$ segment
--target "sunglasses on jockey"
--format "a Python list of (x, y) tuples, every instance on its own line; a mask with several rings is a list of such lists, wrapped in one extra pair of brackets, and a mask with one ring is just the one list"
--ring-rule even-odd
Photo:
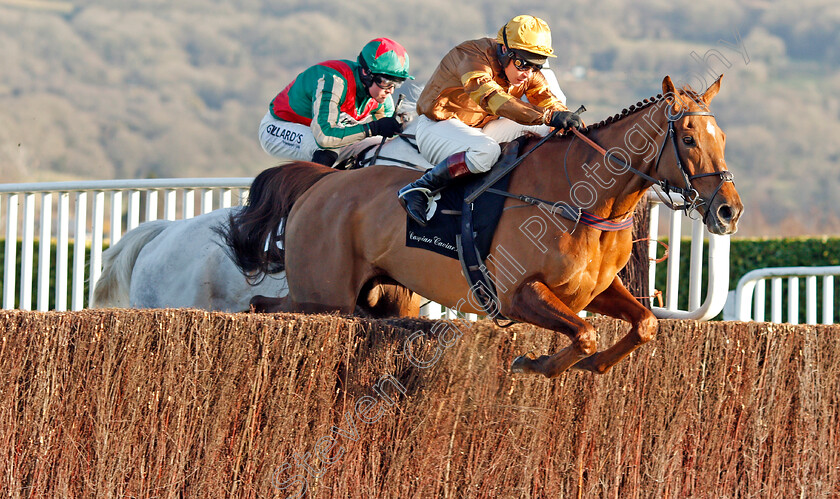
[(525, 72), (531, 69), (533, 72), (537, 72), (541, 70), (544, 64), (538, 64), (530, 62), (514, 51), (511, 51), (512, 55), (511, 59), (515, 68), (520, 71)]
[(387, 90), (394, 89), (402, 84), (406, 80), (403, 78), (398, 78), (390, 76), (379, 74), (372, 74), (373, 81), (377, 86), (383, 90)]

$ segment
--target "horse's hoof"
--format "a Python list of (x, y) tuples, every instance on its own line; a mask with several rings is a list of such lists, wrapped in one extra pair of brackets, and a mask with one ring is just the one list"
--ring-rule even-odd
[(516, 357), (512, 363), (511, 368), (512, 373), (524, 373), (529, 369), (525, 368), (536, 358), (532, 351), (526, 354)]
[(256, 295), (249, 301), (249, 309), (251, 313), (265, 313), (266, 311), (265, 301), (265, 297), (261, 295)]
[(525, 373), (525, 367), (526, 358), (523, 354), (523, 356), (519, 356), (515, 358), (511, 366), (511, 372), (516, 373)]

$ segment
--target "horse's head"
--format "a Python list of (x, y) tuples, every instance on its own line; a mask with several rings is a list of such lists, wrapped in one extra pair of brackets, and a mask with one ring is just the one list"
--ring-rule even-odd
[[(735, 232), (743, 207), (740, 197), (734, 186), (732, 173), (728, 171), (724, 157), (725, 135), (717, 125), (714, 115), (708, 109), (709, 103), (720, 90), (720, 77), (700, 96), (688, 88), (676, 89), (670, 77), (666, 76), (663, 81), (663, 94), (666, 98), (665, 114), (668, 121), (669, 134), (660, 153), (665, 160), (658, 167), (657, 176), (672, 185), (682, 187), (688, 191), (686, 202), (699, 210), (709, 231), (715, 234), (730, 234)], [(668, 156), (673, 156), (672, 161), (668, 161)]]

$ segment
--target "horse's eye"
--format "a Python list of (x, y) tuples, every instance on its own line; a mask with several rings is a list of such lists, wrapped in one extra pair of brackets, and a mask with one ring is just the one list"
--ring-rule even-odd
[(691, 136), (686, 136), (682, 139), (684, 143), (685, 144), (691, 146), (695, 145), (695, 141), (693, 137)]

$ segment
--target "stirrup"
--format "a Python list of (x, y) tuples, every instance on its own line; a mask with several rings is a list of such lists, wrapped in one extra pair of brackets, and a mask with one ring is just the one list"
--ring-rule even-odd
[(403, 199), (406, 194), (413, 192), (418, 191), (425, 195), (427, 199), (427, 203), (432, 202), (434, 197), (429, 189), (421, 187), (415, 187), (398, 193), (398, 198)]
[[(432, 195), (431, 191), (427, 188), (419, 187), (414, 187), (398, 194), (398, 200), (410, 218), (419, 225), (425, 227), (431, 217), (429, 213), (431, 210), (433, 215), (432, 207), (435, 206), (435, 199), (440, 195)], [(423, 219), (417, 217), (409, 208), (404, 196), (415, 191), (419, 192), (426, 197), (425, 204), (419, 212), (419, 214)]]

